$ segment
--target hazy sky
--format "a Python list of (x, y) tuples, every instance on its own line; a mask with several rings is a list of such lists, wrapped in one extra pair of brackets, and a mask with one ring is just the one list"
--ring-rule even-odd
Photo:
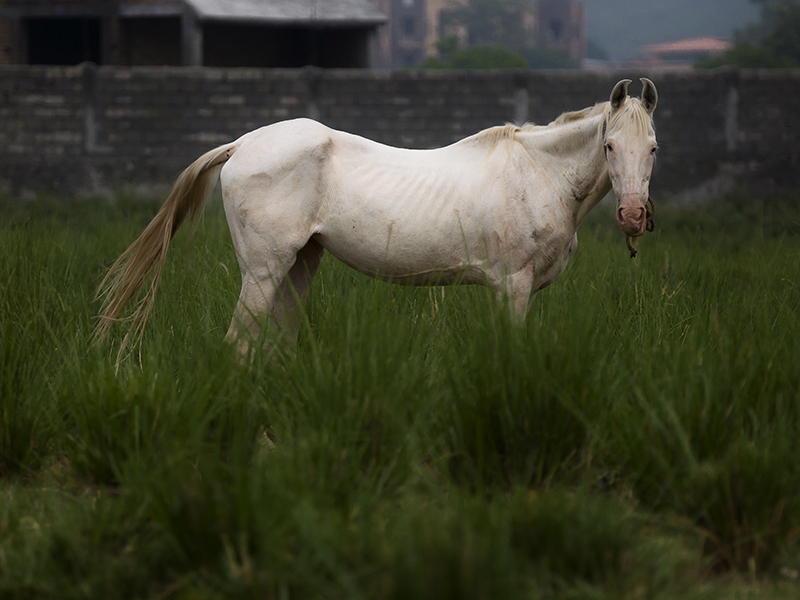
[(759, 19), (759, 9), (749, 0), (581, 0), (585, 4), (588, 35), (590, 39), (597, 41), (608, 53), (613, 61), (638, 56), (640, 47), (644, 45), (707, 35), (712, 35), (731, 39), (735, 30)]

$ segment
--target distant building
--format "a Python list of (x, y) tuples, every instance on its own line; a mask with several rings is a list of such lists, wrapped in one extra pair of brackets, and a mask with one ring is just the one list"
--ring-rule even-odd
[[(389, 18), (389, 24), (380, 32), (380, 64), (385, 67), (398, 68), (414, 65), (426, 57), (436, 54), (436, 41), (454, 33), (467, 44), (474, 37), (469, 30), (455, 24), (452, 15), (453, 9), (459, 5), (467, 4), (469, 0), (371, 0), (374, 5)], [(528, 0), (530, 9), (523, 13), (522, 29), (528, 34), (528, 47), (538, 47), (564, 54), (577, 64), (581, 64), (586, 55), (586, 38), (585, 15), (583, 4), (574, 0)]]
[(380, 57), (379, 64), (385, 68), (400, 68), (414, 65), (435, 52), (435, 44), (440, 36), (440, 24), (441, 13), (453, 4), (467, 0), (370, 0), (374, 6), (387, 16), (389, 23), (380, 29), (379, 36)]
[(543, 49), (561, 53), (567, 56), (577, 65), (581, 65), (586, 57), (587, 47), (585, 12), (583, 3), (572, 0), (539, 0), (538, 27), (538, 46)]
[(680, 40), (664, 43), (648, 45), (642, 48), (642, 55), (636, 62), (640, 65), (652, 68), (664, 68), (678, 70), (690, 69), (695, 62), (704, 58), (721, 54), (733, 47), (731, 42), (720, 38), (707, 36)]
[(372, 0), (372, 2), (382, 13), (387, 15), (388, 23), (380, 30), (380, 58), (379, 63), (381, 67), (393, 68), (413, 65), (422, 60), (428, 54), (427, 39), (430, 27), (427, 10), (430, 0)]
[(271, 67), (301, 67), (307, 65), (326, 67), (373, 67), (381, 60), (377, 29), (388, 20), (369, 0), (0, 0), (0, 64), (46, 64), (67, 65), (90, 61), (101, 64), (142, 65), (193, 65)]

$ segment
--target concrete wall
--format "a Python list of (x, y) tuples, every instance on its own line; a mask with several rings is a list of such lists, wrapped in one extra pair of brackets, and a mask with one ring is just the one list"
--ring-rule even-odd
[[(594, 74), (575, 72), (507, 71), (488, 72), (440, 71), (286, 70), (186, 68), (171, 67), (145, 68), (97, 67), (89, 64), (76, 67), (0, 67), (0, 179), (13, 190), (51, 189), (64, 194), (132, 184), (169, 182), (199, 154), (255, 128), (283, 119), (309, 115), (329, 125), (393, 145), (422, 148), (448, 144), (487, 127), (511, 121), (548, 122), (564, 111), (582, 108), (606, 99), (617, 80), (633, 74)], [(650, 74), (661, 94), (655, 120), (661, 149), (653, 183), (654, 193), (682, 192), (734, 174), (773, 186), (794, 186), (800, 184), (800, 112), (793, 107), (800, 94), (800, 71), (724, 71), (681, 74)], [(633, 94), (641, 92), (638, 80), (630, 87)]]

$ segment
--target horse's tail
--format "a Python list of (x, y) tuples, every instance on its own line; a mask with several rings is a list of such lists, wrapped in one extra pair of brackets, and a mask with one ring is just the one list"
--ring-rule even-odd
[(151, 310), (171, 239), (187, 216), (195, 218), (213, 191), (223, 165), (233, 154), (238, 146), (236, 141), (210, 151), (199, 158), (181, 173), (164, 205), (143, 232), (113, 264), (99, 286), (96, 299), (102, 299), (102, 307), (94, 333), (94, 343), (102, 342), (108, 335), (114, 323), (120, 320), (121, 311), (143, 285), (152, 272), (152, 278), (146, 293), (138, 303), (135, 312), (127, 320), (131, 321), (131, 327), (123, 339), (118, 356), (122, 356), (123, 351), (133, 338), (139, 344)]

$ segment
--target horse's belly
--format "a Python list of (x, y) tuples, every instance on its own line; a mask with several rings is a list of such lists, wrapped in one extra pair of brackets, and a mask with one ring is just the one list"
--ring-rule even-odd
[(343, 227), (327, 226), (314, 236), (318, 242), (335, 257), (356, 270), (367, 275), (407, 285), (437, 285), (487, 283), (479, 252), (470, 252), (463, 239), (459, 240), (450, 232), (422, 231), (418, 229), (412, 232), (408, 227), (382, 227), (373, 229), (365, 224), (354, 221)]

